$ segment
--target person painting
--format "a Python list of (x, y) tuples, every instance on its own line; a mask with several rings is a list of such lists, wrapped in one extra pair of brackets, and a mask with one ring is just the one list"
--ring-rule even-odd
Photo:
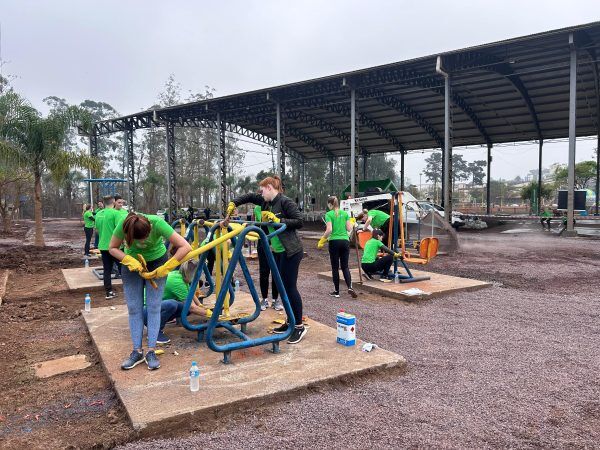
[(377, 228), (381, 230), (384, 234), (383, 238), (383, 242), (387, 243), (388, 239), (389, 223), (390, 215), (382, 211), (374, 209), (372, 210), (366, 210), (366, 209), (357, 215), (356, 220), (364, 220), (364, 228), (368, 230), (370, 226), (372, 229)]
[[(400, 258), (400, 254), (394, 252), (382, 243), (384, 233), (379, 229), (374, 229), (372, 233), (372, 238), (368, 240), (365, 246), (362, 259), (361, 260), (361, 266), (367, 279), (373, 280), (373, 275), (377, 273), (381, 273), (380, 280), (387, 280), (390, 268), (393, 263), (394, 258)], [(380, 251), (387, 253), (388, 254), (382, 257), (377, 257)]]
[(84, 225), (85, 239), (84, 252), (84, 256), (90, 257), (90, 245), (94, 230), (95, 220), (93, 212), (90, 204), (85, 204), (84, 207), (83, 217)]
[[(166, 323), (171, 321), (180, 317), (192, 282), (199, 265), (199, 259), (191, 259), (180, 265), (179, 270), (174, 270), (169, 273), (166, 279), (160, 310), (160, 321), (157, 344), (166, 344), (170, 342), (170, 338), (163, 332)], [(204, 306), (199, 299), (196, 291), (188, 313), (210, 318), (213, 312)], [(143, 311), (144, 321), (144, 325), (147, 326), (147, 319), (148, 309), (145, 305)]]
[[(126, 217), (120, 220), (114, 230), (109, 249), (111, 255), (123, 264), (122, 276), (124, 293), (128, 309), (130, 331), (133, 347), (131, 354), (121, 365), (123, 370), (131, 369), (144, 361), (150, 370), (158, 369), (161, 365), (155, 353), (156, 343), (160, 327), (161, 315), (161, 305), (167, 274), (179, 266), (181, 260), (192, 250), (190, 244), (181, 236), (163, 219), (155, 215), (148, 215), (129, 213)], [(144, 355), (142, 344), (144, 321), (143, 309), (144, 303), (144, 288), (146, 288), (147, 320), (147, 332), (148, 352)], [(149, 278), (154, 277), (156, 288), (152, 287), (151, 282), (140, 275), (144, 269), (137, 256), (142, 256), (147, 264)], [(169, 241), (175, 252), (174, 256), (167, 260), (165, 240)], [(125, 242), (125, 251), (119, 249)]]
[(548, 230), (552, 229), (551, 228), (551, 220), (553, 216), (552, 212), (547, 209), (549, 208), (544, 207), (541, 214), (540, 215), (540, 222), (542, 226), (543, 229), (545, 229), (544, 225), (546, 222)]
[(348, 265), (350, 250), (348, 233), (352, 232), (354, 224), (346, 211), (340, 210), (338, 198), (334, 196), (330, 196), (327, 201), (327, 206), (329, 210), (325, 216), (326, 229), (324, 234), (318, 242), (317, 247), (322, 248), (328, 240), (328, 245), (333, 278), (334, 290), (329, 295), (333, 297), (339, 298), (339, 282), (340, 284), (339, 269), (341, 268), (348, 291), (348, 292), (354, 299), (358, 296), (353, 289), (350, 271)]
[(99, 237), (98, 248), (101, 254), (103, 269), (103, 282), (106, 294), (104, 299), (111, 299), (117, 296), (112, 287), (112, 273), (114, 264), (117, 262), (109, 252), (109, 246), (113, 232), (118, 221), (118, 216), (114, 206), (115, 200), (113, 196), (106, 196), (103, 198), (104, 208), (96, 214), (95, 224)]
[[(261, 304), (261, 310), (266, 310), (269, 306), (268, 296), (269, 284), (269, 278), (271, 278), (271, 285), (272, 307), (278, 311), (283, 310), (283, 306), (280, 298), (278, 289), (274, 279), (271, 276), (271, 271), (266, 254), (261, 244), (257, 242), (257, 250), (259, 266), (259, 282), (262, 299)], [(279, 243), (275, 242), (277, 251), (273, 247), (272, 250), (273, 256), (278, 267), (280, 263), (281, 256), (285, 250), (279, 241)], [(253, 211), (254, 215), (254, 220), (258, 222), (262, 222), (262, 210), (260, 205), (256, 205)], [(269, 230), (263, 227), (263, 231), (267, 234), (269, 234)]]
[[(276, 176), (264, 178), (259, 184), (260, 194), (249, 193), (236, 198), (229, 203), (226, 213), (227, 217), (234, 213), (237, 206), (248, 203), (252, 203), (261, 206), (261, 222), (284, 223), (287, 228), (280, 234), (272, 238), (270, 242), (274, 252), (281, 253), (279, 264), (279, 271), (293, 311), (296, 325), (287, 342), (291, 344), (299, 343), (307, 332), (302, 320), (302, 299), (297, 287), (297, 281), (299, 268), (303, 255), (303, 249), (302, 244), (297, 234), (297, 230), (303, 226), (303, 220), (296, 203), (282, 193), (283, 189), (281, 179)], [(290, 326), (286, 323), (274, 329), (274, 333), (284, 334)]]

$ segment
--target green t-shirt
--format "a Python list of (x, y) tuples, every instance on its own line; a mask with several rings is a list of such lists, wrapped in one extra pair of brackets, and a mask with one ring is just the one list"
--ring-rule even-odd
[(349, 218), (348, 213), (345, 211), (338, 209), (337, 214), (335, 210), (328, 211), (325, 215), (325, 223), (332, 223), (332, 231), (330, 235), (329, 240), (349, 240), (348, 233), (346, 229), (346, 224)]
[[(164, 241), (170, 238), (174, 231), (172, 227), (163, 219), (155, 215), (143, 215), (151, 222), (151, 231), (149, 236), (142, 242), (134, 240), (130, 248), (125, 244), (125, 253), (136, 258), (138, 254), (141, 254), (147, 262), (153, 261), (163, 256), (166, 252)], [(118, 222), (112, 235), (120, 239), (125, 239), (125, 235), (123, 231), (123, 224), (126, 217), (122, 217)]]
[(364, 263), (374, 263), (377, 259), (377, 254), (379, 249), (385, 244), (381, 241), (372, 237), (366, 244), (364, 249), (363, 256), (361, 262)]
[(253, 212), (254, 212), (255, 221), (260, 222), (261, 222), (262, 218), (261, 213), (262, 215), (262, 209), (260, 205), (256, 205), (254, 208)]
[(163, 293), (163, 300), (173, 299), (182, 302), (186, 300), (189, 290), (189, 285), (184, 281), (183, 276), (179, 270), (174, 270), (168, 274), (166, 281), (165, 286)]
[(553, 216), (552, 212), (546, 210), (542, 212), (541, 217), (545, 218), (549, 218)]
[(99, 234), (100, 234), (102, 227), (103, 219), (106, 209), (102, 209), (98, 211), (97, 211), (95, 215), (95, 221), (94, 226)]
[(84, 227), (87, 228), (94, 228), (95, 223), (94, 219), (94, 215), (92, 211), (88, 210), (83, 213)]
[(388, 214), (382, 211), (376, 210), (372, 210), (368, 211), (367, 216), (372, 218), (371, 222), (371, 226), (374, 228), (380, 228), (390, 217)]
[[(273, 252), (277, 253), (281, 253), (285, 251), (285, 249), (282, 244), (278, 236), (274, 236), (276, 237), (271, 238), (270, 242), (271, 246)], [(262, 209), (260, 205), (256, 205), (254, 209), (255, 220), (260, 222), (262, 219)], [(274, 227), (267, 227), (270, 234), (274, 232)]]
[(101, 226), (99, 229), (99, 236), (98, 249), (108, 251), (109, 247), (112, 236), (117, 223), (120, 217), (119, 212), (113, 208), (105, 208), (102, 215), (101, 220)]

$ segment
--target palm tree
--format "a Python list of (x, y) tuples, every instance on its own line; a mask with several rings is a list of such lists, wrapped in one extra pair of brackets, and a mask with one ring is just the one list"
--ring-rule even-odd
[(52, 113), (45, 118), (23, 98), (14, 92), (8, 92), (0, 96), (0, 153), (6, 160), (15, 161), (19, 166), (28, 168), (33, 175), (34, 185), (35, 246), (44, 246), (42, 218), (42, 174), (48, 172), (54, 180), (58, 182), (66, 177), (70, 170), (74, 168), (100, 170), (100, 164), (97, 159), (89, 156), (84, 151), (66, 151), (62, 147), (71, 127), (78, 123), (85, 129), (89, 129), (90, 123), (89, 115), (78, 107), (69, 107), (64, 111)]

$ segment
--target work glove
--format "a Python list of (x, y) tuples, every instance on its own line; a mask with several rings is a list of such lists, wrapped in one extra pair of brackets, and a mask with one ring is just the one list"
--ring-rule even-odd
[(235, 212), (236, 206), (234, 202), (229, 202), (229, 203), (226, 210), (226, 215), (227, 217), (231, 216)]
[(180, 263), (174, 256), (172, 258), (152, 272), (142, 275), (145, 279), (156, 278), (162, 278), (167, 276), (170, 272), (178, 267)]
[(352, 218), (349, 218), (350, 223), (351, 221), (352, 226), (356, 226), (356, 218), (354, 217), (350, 217)]
[(273, 212), (269, 211), (262, 211), (261, 216), (261, 217), (262, 222), (269, 222), (280, 223), (280, 220)]
[(319, 241), (318, 240), (317, 247), (318, 249), (322, 249), (324, 247), (328, 240), (328, 238), (324, 236), (322, 236)]
[(395, 258), (393, 259), (402, 259), (402, 257), (401, 253), (394, 253), (393, 257)]
[(212, 310), (207, 308), (205, 311), (205, 314), (206, 318), (211, 318), (213, 313), (212, 314)]
[(142, 264), (136, 259), (129, 255), (127, 255), (122, 259), (121, 263), (127, 267), (131, 272), (142, 272), (143, 268)]

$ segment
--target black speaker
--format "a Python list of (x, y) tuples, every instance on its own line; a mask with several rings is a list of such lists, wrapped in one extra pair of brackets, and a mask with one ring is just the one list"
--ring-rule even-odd
[[(582, 211), (586, 210), (586, 190), (574, 190), (574, 210), (578, 211)], [(568, 190), (558, 190), (558, 209), (563, 210), (567, 210)]]
[(316, 204), (316, 199), (315, 197), (311, 197), (311, 204), (314, 204), (312, 205)]

